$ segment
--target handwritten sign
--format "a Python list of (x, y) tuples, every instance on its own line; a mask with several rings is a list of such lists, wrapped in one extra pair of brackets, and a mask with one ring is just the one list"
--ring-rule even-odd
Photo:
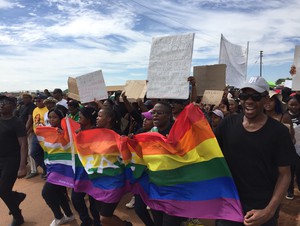
[[(123, 91), (127, 92), (126, 93), (127, 99), (131, 102), (136, 102), (138, 98), (143, 99), (144, 99), (147, 89), (147, 84), (146, 80), (127, 80)], [(121, 97), (120, 99), (122, 99)]]
[(193, 34), (179, 35), (175, 36), (159, 37), (153, 38), (152, 42), (148, 72), (147, 97), (150, 98), (179, 99), (187, 99), (189, 95), (189, 83), (186, 81), (190, 73), (193, 49), (194, 38), (194, 34)]
[(69, 77), (68, 80), (68, 97), (69, 97), (78, 101), (80, 101), (80, 99), (78, 89), (76, 78)]
[(206, 104), (214, 105), (218, 106), (220, 103), (222, 99), (224, 91), (216, 90), (205, 90), (201, 103)]
[(104, 80), (103, 75), (101, 70), (93, 72), (77, 77), (76, 78), (81, 103), (85, 103), (93, 101), (95, 97), (98, 100), (107, 99), (108, 97)]
[(300, 91), (300, 46), (295, 46), (294, 60), (294, 64), (296, 67), (296, 73), (297, 74), (293, 75), (292, 80), (292, 90), (296, 91)]
[(215, 64), (217, 65), (196, 66), (193, 69), (193, 74), (195, 78), (196, 82), (197, 94), (201, 96), (203, 95), (205, 90), (223, 90), (226, 86), (225, 82), (226, 78), (226, 65), (224, 64)]

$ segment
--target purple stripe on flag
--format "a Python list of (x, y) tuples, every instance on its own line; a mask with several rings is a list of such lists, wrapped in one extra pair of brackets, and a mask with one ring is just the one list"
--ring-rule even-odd
[(243, 222), (243, 216), (240, 210), (240, 204), (239, 200), (234, 199), (230, 198), (221, 198), (209, 200), (201, 201), (188, 201), (166, 200), (150, 200), (148, 196), (143, 189), (139, 184), (135, 184), (134, 189), (134, 193), (141, 195), (144, 202), (152, 209), (162, 211), (170, 215), (179, 216), (190, 218), (216, 219), (221, 219), (235, 221), (239, 222)]
[(77, 180), (75, 181), (74, 190), (76, 192), (84, 192), (90, 195), (97, 200), (100, 201), (107, 203), (116, 203), (120, 201), (123, 196), (124, 195), (129, 192), (129, 185), (119, 188), (106, 190), (93, 186), (92, 181), (90, 180)]

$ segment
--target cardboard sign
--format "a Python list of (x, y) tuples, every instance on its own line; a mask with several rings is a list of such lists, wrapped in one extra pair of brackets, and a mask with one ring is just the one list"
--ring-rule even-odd
[(122, 91), (124, 89), (124, 85), (117, 85), (113, 86), (106, 86), (107, 93), (108, 92)]
[(294, 60), (294, 64), (296, 67), (296, 73), (297, 74), (293, 75), (292, 80), (292, 90), (295, 91), (300, 91), (300, 46), (295, 46)]
[(215, 90), (205, 90), (203, 97), (201, 101), (201, 103), (206, 104), (214, 105), (218, 106), (220, 103), (222, 99), (224, 92), (225, 91)]
[(147, 97), (150, 98), (179, 99), (187, 99), (189, 95), (189, 84), (187, 81), (187, 79), (190, 74), (191, 65), (193, 49), (194, 38), (194, 34), (188, 34), (184, 35), (161, 37), (153, 38), (152, 42), (148, 72)]
[[(147, 84), (146, 80), (127, 80), (123, 90), (124, 91), (126, 92), (127, 99), (131, 102), (136, 102), (138, 98), (143, 100), (145, 96), (147, 89)], [(121, 97), (120, 100), (122, 99)]]
[(226, 78), (226, 65), (224, 64), (215, 64), (217, 65), (196, 66), (195, 66), (193, 70), (193, 74), (195, 78), (196, 81), (197, 95), (201, 96), (203, 95), (205, 90), (223, 90), (226, 86), (225, 82)]
[(98, 100), (107, 99), (108, 97), (104, 80), (103, 75), (101, 70), (93, 72), (77, 77), (76, 77), (79, 94), (81, 103), (85, 103), (94, 101), (94, 99)]
[(69, 97), (78, 101), (80, 101), (80, 100), (77, 84), (76, 78), (69, 77), (68, 80), (68, 97)]

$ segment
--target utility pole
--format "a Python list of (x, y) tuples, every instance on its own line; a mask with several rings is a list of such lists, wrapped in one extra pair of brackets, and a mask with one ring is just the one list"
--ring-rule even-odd
[(263, 51), (260, 51), (260, 77), (262, 77), (262, 63)]

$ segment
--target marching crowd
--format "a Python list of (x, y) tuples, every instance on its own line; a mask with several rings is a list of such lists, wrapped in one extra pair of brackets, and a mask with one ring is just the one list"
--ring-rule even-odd
[[(54, 222), (49, 222), (50, 226), (65, 224), (74, 220), (74, 216), (71, 210), (66, 187), (53, 184), (47, 181), (47, 165), (44, 161), (44, 150), (40, 145), (35, 133), (37, 126), (48, 126), (61, 128), (61, 120), (67, 116), (77, 121), (80, 125), (78, 132), (95, 128), (104, 128), (113, 130), (121, 135), (129, 135), (153, 131), (167, 136), (173, 124), (177, 117), (187, 104), (192, 103), (200, 108), (210, 124), (226, 160), (237, 187), (245, 217), (243, 222), (234, 222), (218, 219), (215, 224), (220, 226), (249, 225), (257, 225), (276, 226), (281, 198), (294, 199), (294, 177), (300, 190), (300, 157), (296, 154), (297, 144), (294, 130), (300, 123), (300, 95), (285, 88), (281, 90), (270, 90), (266, 81), (260, 77), (253, 77), (239, 89), (226, 89), (222, 100), (218, 106), (209, 105), (201, 102), (195, 91), (195, 81), (193, 77), (189, 77), (189, 81), (192, 87), (190, 98), (186, 100), (169, 100), (149, 99), (145, 101), (139, 100), (133, 103), (129, 103), (125, 92), (116, 92), (104, 101), (95, 101), (88, 103), (84, 103), (65, 97), (61, 89), (57, 88), (51, 93), (47, 90), (35, 94), (23, 93), (20, 99), (5, 95), (0, 95), (0, 196), (7, 206), (13, 217), (12, 226), (22, 225), (24, 221), (19, 205), (26, 198), (26, 194), (20, 192), (12, 191), (16, 179), (24, 177), (29, 179), (38, 175), (38, 166), (42, 171), (41, 177), (46, 180), (45, 184), (41, 192), (45, 201), (54, 214)], [(133, 224), (113, 215), (118, 203), (108, 203), (100, 202), (89, 196), (90, 209), (91, 217), (85, 202), (86, 193), (71, 191), (71, 202), (80, 217), (82, 226), (129, 226)], [(179, 226), (187, 219), (182, 216), (172, 216), (165, 212), (152, 209), (149, 213), (147, 206), (139, 195), (134, 195), (130, 203), (125, 205), (129, 208), (135, 208), (136, 213), (146, 226)], [(30, 170), (26, 172), (28, 163)]]

